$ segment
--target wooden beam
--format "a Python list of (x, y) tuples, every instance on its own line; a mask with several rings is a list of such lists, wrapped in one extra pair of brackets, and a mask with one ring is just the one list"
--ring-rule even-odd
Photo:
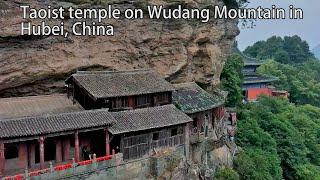
[[(13, 139), (6, 139), (2, 141), (5, 143), (11, 143), (27, 141), (32, 140), (36, 140), (40, 138), (40, 136), (30, 136), (32, 137), (19, 138)], [(74, 131), (67, 131), (63, 132), (59, 132), (50, 134), (42, 135), (42, 136), (46, 138), (51, 137), (57, 137), (61, 136), (70, 135), (74, 134)], [(94, 131), (105, 129), (106, 127), (110, 127), (110, 125), (107, 126), (99, 127), (85, 129), (77, 130), (80, 133)]]
[(74, 156), (75, 161), (78, 162), (80, 159), (80, 153), (79, 155), (80, 152), (79, 147), (80, 149), (79, 144), (79, 133), (77, 132), (75, 132), (74, 137), (75, 140), (74, 145), (75, 145)]
[(40, 169), (44, 169), (45, 167), (44, 161), (45, 163), (44, 156), (45, 151), (44, 146), (44, 142), (45, 138), (43, 136), (39, 138), (39, 145), (40, 159)]
[(106, 156), (110, 155), (110, 141), (109, 134), (107, 129), (105, 129), (105, 136), (106, 150)]
[(5, 166), (5, 151), (4, 144), (3, 140), (0, 140), (0, 176), (1, 178), (4, 174)]

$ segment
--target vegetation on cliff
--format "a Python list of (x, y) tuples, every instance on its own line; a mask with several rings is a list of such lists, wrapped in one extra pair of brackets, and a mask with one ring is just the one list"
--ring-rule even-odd
[(237, 137), (237, 144), (245, 150), (238, 155), (235, 161), (235, 167), (239, 174), (245, 179), (282, 179), (283, 177), (287, 179), (320, 179), (320, 139), (320, 109), (310, 105), (305, 105), (297, 106), (284, 99), (269, 97), (261, 97), (258, 103), (250, 103), (241, 107), (239, 113), (239, 117)]
[(237, 55), (231, 55), (227, 60), (222, 71), (221, 76), (221, 81), (222, 89), (228, 92), (230, 92), (229, 93), (226, 100), (226, 106), (230, 107), (234, 107), (240, 104), (242, 99), (242, 94), (241, 85), (243, 80), (242, 71), (244, 64), (241, 56)]

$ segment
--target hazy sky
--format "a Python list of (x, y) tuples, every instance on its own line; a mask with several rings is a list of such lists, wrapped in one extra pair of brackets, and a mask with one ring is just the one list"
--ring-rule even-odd
[(304, 20), (292, 20), (288, 19), (284, 20), (258, 20), (255, 22), (256, 26), (252, 29), (244, 29), (240, 28), (241, 32), (237, 39), (240, 50), (244, 50), (248, 45), (252, 45), (255, 41), (264, 40), (274, 35), (281, 36), (285, 36), (298, 35), (309, 43), (311, 49), (320, 43), (320, 0), (249, 0), (250, 2), (247, 7), (256, 7), (260, 6), (265, 7), (270, 7), (273, 5), (277, 5), (277, 7), (283, 7), (287, 12), (291, 4), (298, 8), (302, 8), (304, 12)]

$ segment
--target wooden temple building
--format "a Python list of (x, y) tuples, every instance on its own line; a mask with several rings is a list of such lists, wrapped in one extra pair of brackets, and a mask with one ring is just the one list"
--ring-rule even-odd
[(109, 129), (109, 131), (114, 139), (111, 142), (111, 146), (115, 148), (119, 147), (124, 160), (139, 158), (151, 154), (153, 150), (166, 147), (175, 147), (181, 145), (185, 145), (186, 154), (188, 154), (189, 142), (188, 143), (189, 135), (189, 125), (193, 120), (179, 110), (173, 105), (162, 105), (164, 106), (151, 107), (119, 112), (111, 112), (117, 123)]
[(285, 91), (275, 91), (274, 88), (271, 88), (271, 83), (278, 80), (278, 78), (259, 74), (256, 72), (257, 68), (261, 65), (261, 63), (251, 60), (246, 59), (244, 62), (244, 67), (242, 71), (244, 76), (244, 81), (242, 86), (243, 94), (244, 97), (246, 101), (255, 101), (260, 95), (273, 96), (278, 96), (287, 97), (290, 95)]
[(108, 112), (104, 110), (96, 110), (94, 111), (83, 111), (33, 116), (19, 118), (1, 119), (0, 122), (0, 169), (1, 175), (5, 174), (9, 174), (13, 172), (23, 172), (25, 168), (32, 169), (42, 169), (48, 166), (49, 162), (53, 162), (56, 164), (64, 162), (72, 161), (72, 157), (76, 161), (87, 159), (81, 155), (81, 149), (86, 146), (100, 156), (108, 154), (106, 151), (107, 146), (106, 141), (109, 135), (107, 130), (115, 121), (112, 115)]
[(68, 93), (72, 94), (73, 98), (82, 105), (85, 109), (94, 109), (107, 108), (111, 111), (116, 111), (163, 105), (171, 103), (171, 94), (174, 88), (171, 84), (151, 71), (145, 70), (134, 70), (132, 71), (110, 72), (111, 71), (103, 72), (94, 72), (80, 71), (68, 78), (66, 81), (68, 88)]
[(177, 90), (173, 94), (173, 102), (180, 110), (188, 115), (193, 119), (193, 123), (191, 127), (192, 133), (204, 133), (206, 124), (207, 122), (208, 129), (212, 131), (217, 124), (223, 118), (225, 114), (224, 101), (223, 97), (218, 95), (210, 94), (204, 90), (195, 83), (194, 82), (185, 83), (177, 84), (175, 86)]
[(189, 154), (189, 137), (191, 133), (204, 132), (204, 123), (208, 123), (208, 128), (213, 129), (215, 125), (225, 114), (223, 98), (209, 94), (194, 83), (188, 83), (173, 85), (151, 71), (143, 70), (132, 70), (134, 71), (112, 72), (108, 71), (98, 72), (78, 72), (69, 77), (66, 81), (68, 91), (67, 95), (34, 96), (17, 98), (6, 98), (0, 99), (0, 177), (16, 173), (21, 173), (26, 169), (42, 169), (48, 167), (49, 163), (58, 164), (67, 162), (87, 160), (89, 154), (95, 154), (99, 157), (109, 155), (113, 153), (122, 153), (124, 161), (152, 155), (157, 149), (166, 148), (184, 147), (186, 156)]

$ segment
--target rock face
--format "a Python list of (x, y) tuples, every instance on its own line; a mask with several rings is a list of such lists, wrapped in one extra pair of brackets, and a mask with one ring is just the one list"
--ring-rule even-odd
[[(239, 32), (236, 21), (226, 20), (212, 20), (206, 24), (196, 20), (189, 21), (179, 20), (153, 20), (146, 18), (139, 20), (106, 20), (106, 23), (113, 24), (115, 29), (115, 36), (79, 37), (71, 36), (67, 38), (54, 36), (20, 36), (20, 23), (24, 21), (19, 6), (23, 3), (35, 8), (45, 7), (49, 5), (56, 6), (66, 6), (71, 5), (62, 1), (13, 0), (9, 1), (0, 1), (0, 67), (0, 97), (46, 94), (63, 91), (64, 78), (78, 69), (98, 69), (119, 70), (141, 68), (152, 68), (172, 82), (196, 81), (208, 85), (215, 85), (219, 83), (219, 79), (222, 68), (236, 36)], [(112, 2), (121, 9), (132, 7), (144, 8), (148, 4), (161, 4), (172, 5), (172, 1), (154, 1), (133, 2), (127, 1), (99, 1), (98, 6), (107, 6), (102, 2)], [(211, 0), (207, 1), (201, 0), (195, 1), (173, 1), (177, 4), (183, 4), (188, 7), (200, 7), (218, 5), (222, 5), (219, 0)], [(71, 20), (65, 20), (66, 27), (71, 26)], [(88, 4), (80, 4), (81, 7), (89, 7), (94, 5)], [(41, 23), (37, 20), (31, 23), (35, 24)]]

